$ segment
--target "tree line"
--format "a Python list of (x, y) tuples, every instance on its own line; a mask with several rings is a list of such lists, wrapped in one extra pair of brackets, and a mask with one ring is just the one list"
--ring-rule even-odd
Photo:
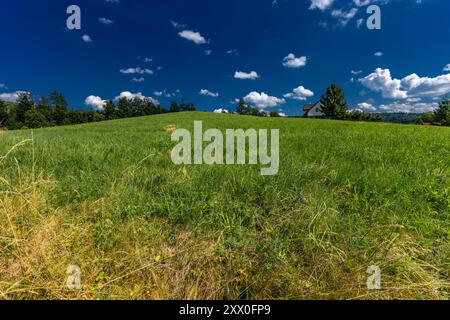
[[(354, 121), (383, 122), (384, 120), (382, 114), (367, 114), (357, 110), (349, 111), (344, 92), (338, 85), (332, 84), (327, 88), (325, 93), (321, 97), (320, 101), (322, 105), (323, 116), (320, 118), (328, 119)], [(437, 109), (433, 112), (423, 114), (415, 120), (415, 123), (420, 124), (427, 124), (445, 126), (450, 126), (450, 99), (445, 98), (439, 105)], [(280, 116), (278, 112), (274, 111), (270, 113), (265, 112), (246, 104), (244, 99), (240, 99), (237, 105), (236, 113), (242, 115), (256, 116), (265, 117), (265, 116), (276, 117)]]
[(430, 124), (428, 125), (445, 126), (450, 126), (450, 99), (444, 99), (441, 103), (440, 101), (438, 108), (433, 112), (424, 113), (420, 117), (415, 120), (416, 124), (421, 125)]
[(162, 106), (156, 103), (152, 99), (136, 97), (131, 99), (123, 97), (119, 99), (116, 103), (112, 100), (107, 101), (102, 110), (96, 111), (90, 111), (72, 110), (68, 109), (68, 104), (64, 96), (59, 91), (55, 91), (48, 97), (41, 97), (37, 103), (35, 101), (31, 92), (26, 92), (20, 93), (15, 103), (6, 103), (0, 100), (0, 128), (5, 128), (9, 130), (46, 127), (79, 124), (93, 122), (151, 115), (172, 112), (195, 111), (194, 104), (177, 103), (176, 100), (172, 102), (169, 110), (164, 109)]
[[(366, 114), (356, 110), (349, 112), (344, 93), (342, 89), (338, 85), (332, 84), (327, 88), (326, 93), (322, 96), (320, 101), (323, 106), (322, 111), (324, 114), (321, 118), (340, 120), (363, 121), (384, 121), (380, 115)], [(246, 104), (244, 99), (240, 99), (237, 104), (236, 113), (242, 115), (265, 117), (269, 116), (272, 117), (280, 117), (280, 114), (276, 110), (269, 113), (265, 112)]]

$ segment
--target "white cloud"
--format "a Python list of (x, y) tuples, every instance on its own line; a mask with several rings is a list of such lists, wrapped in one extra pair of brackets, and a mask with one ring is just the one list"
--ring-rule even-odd
[(193, 42), (196, 44), (205, 44), (209, 42), (198, 32), (196, 32), (189, 30), (184, 30), (180, 32), (179, 31), (178, 35), (183, 38)]
[(180, 93), (180, 90), (176, 90), (176, 91), (172, 93), (168, 92), (165, 90), (161, 91), (156, 91), (155, 90), (154, 95), (160, 97), (164, 97), (168, 98), (175, 97)]
[(82, 36), (82, 40), (87, 43), (91, 43), (93, 42), (90, 36), (85, 34), (85, 35)]
[(145, 80), (146, 79), (142, 77), (138, 78), (137, 79), (136, 77), (132, 79), (131, 82), (140, 83), (144, 82)]
[(363, 102), (364, 103), (359, 103), (358, 105), (358, 109), (363, 112), (364, 111), (375, 111), (377, 110), (376, 107), (374, 107), (371, 103)]
[(328, 8), (333, 4), (334, 0), (311, 0), (311, 4), (310, 9), (319, 9), (323, 11), (324, 10)]
[(147, 74), (152, 75), (154, 72), (151, 70), (150, 69), (137, 67), (138, 68), (132, 68), (122, 69), (121, 68), (120, 73), (127, 74)]
[(234, 78), (238, 79), (249, 80), (255, 80), (259, 78), (260, 77), (256, 71), (252, 71), (248, 73), (239, 71), (236, 71), (234, 75)]
[(205, 50), (204, 53), (206, 56), (210, 56), (212, 54), (212, 50), (208, 49), (209, 50)]
[(351, 74), (356, 75), (363, 73), (362, 72), (362, 70), (351, 70)]
[(353, 0), (354, 4), (359, 7), (364, 6), (366, 6), (377, 1), (378, 0)]
[(98, 20), (101, 24), (106, 25), (110, 25), (114, 23), (114, 21), (103, 17), (100, 17)]
[(263, 92), (259, 93), (254, 91), (248, 94), (248, 95), (244, 97), (244, 101), (249, 104), (260, 109), (275, 107), (279, 105), (284, 104), (286, 101), (273, 96), (270, 96)]
[(384, 98), (399, 99), (442, 96), (450, 93), (450, 74), (441, 75), (434, 78), (426, 77), (420, 77), (416, 74), (412, 74), (407, 76), (402, 79), (398, 79), (392, 78), (390, 70), (386, 69), (377, 68), (374, 72), (359, 80), (365, 87), (373, 91), (381, 93)]
[(88, 96), (85, 100), (85, 105), (90, 107), (97, 111), (99, 111), (103, 110), (106, 103), (107, 102), (100, 97), (98, 96), (90, 95), (92, 96)]
[(391, 78), (391, 73), (389, 69), (385, 69), (377, 68), (374, 73), (370, 74), (364, 78), (358, 80), (366, 87), (371, 90), (376, 92), (380, 92), (384, 98), (401, 99), (407, 99), (407, 92), (401, 89), (401, 80)]
[(220, 109), (216, 109), (212, 112), (217, 113), (224, 113), (229, 114), (230, 112), (229, 110), (222, 108), (218, 108)]
[(314, 92), (310, 90), (303, 87), (304, 86), (300, 86), (296, 88), (290, 93), (288, 93), (284, 95), (285, 98), (289, 98), (301, 101), (313, 96), (314, 96)]
[(134, 93), (127, 91), (123, 91), (125, 92), (121, 92), (119, 96), (115, 97), (115, 99), (116, 101), (122, 98), (127, 98), (125, 99), (131, 100), (136, 98), (138, 99), (145, 100), (147, 99), (151, 101), (152, 103), (157, 104), (159, 105), (159, 101), (151, 97), (145, 96), (140, 92)]
[(374, 56), (379, 57), (380, 57), (384, 56), (384, 53), (382, 52), (376, 52), (375, 51)]
[(447, 64), (443, 69), (443, 71), (449, 71), (450, 73), (450, 64)]
[(385, 104), (378, 106), (378, 109), (383, 112), (392, 113), (422, 113), (435, 111), (438, 106), (438, 103), (416, 103), (414, 104), (404, 103), (395, 102), (390, 104)]
[(346, 26), (350, 20), (354, 18), (354, 17), (358, 11), (358, 9), (357, 8), (353, 8), (348, 11), (344, 11), (340, 9), (337, 9), (333, 10), (331, 14), (332, 16), (333, 17), (338, 19), (341, 26)]
[(144, 60), (145, 63), (149, 63), (153, 62), (153, 59), (148, 57), (145, 57)]
[[(353, 0), (354, 4), (358, 7), (367, 6), (371, 4), (379, 3), (382, 4), (386, 4), (394, 0)], [(414, 0), (415, 3), (418, 4), (422, 3), (422, 0)]]
[(219, 93), (212, 92), (206, 89), (200, 89), (202, 90), (198, 93), (201, 95), (213, 97), (218, 97), (219, 95)]
[(290, 68), (299, 68), (305, 66), (307, 61), (307, 57), (305, 56), (299, 57), (297, 58), (293, 53), (289, 53), (283, 60), (283, 66)]
[(7, 93), (0, 94), (0, 100), (3, 101), (8, 102), (12, 102), (12, 103), (16, 102), (19, 97), (20, 94), (23, 93), (27, 93), (24, 91), (15, 91), (17, 92)]
[(362, 18), (361, 18), (356, 21), (356, 26), (358, 29), (361, 28), (361, 27), (364, 23), (365, 20)]

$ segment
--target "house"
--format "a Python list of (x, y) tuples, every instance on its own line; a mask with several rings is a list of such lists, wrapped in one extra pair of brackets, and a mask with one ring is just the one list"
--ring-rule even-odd
[(304, 117), (309, 117), (313, 118), (316, 117), (320, 117), (324, 116), (324, 114), (322, 110), (322, 106), (323, 106), (319, 100), (317, 103), (313, 104), (306, 104), (303, 109), (304, 115)]

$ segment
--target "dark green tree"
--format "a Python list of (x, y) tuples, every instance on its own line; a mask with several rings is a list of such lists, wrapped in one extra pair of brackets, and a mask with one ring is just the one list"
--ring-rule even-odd
[(176, 101), (172, 101), (170, 107), (170, 112), (179, 112), (181, 111), (180, 107)]
[(44, 115), (47, 121), (47, 125), (54, 125), (56, 124), (54, 120), (54, 113), (50, 107), (48, 99), (44, 96), (42, 96), (39, 101), (37, 106), (37, 110), (42, 114)]
[(105, 120), (105, 116), (103, 114), (96, 112), (94, 112), (92, 116), (92, 117), (91, 121), (94, 122), (98, 122), (103, 121)]
[(341, 119), (345, 118), (347, 111), (347, 104), (345, 100), (345, 96), (343, 91), (337, 84), (331, 84), (327, 89), (325, 95), (322, 96), (320, 101), (322, 105), (322, 111), (326, 118), (335, 119)]
[(0, 128), (5, 126), (6, 121), (7, 123), (8, 117), (8, 112), (6, 104), (2, 101), (0, 99)]
[(264, 112), (256, 108), (254, 108), (246, 104), (244, 100), (241, 98), (238, 102), (236, 110), (236, 113), (240, 115), (246, 115), (253, 116), (264, 117), (268, 115)]
[(245, 102), (244, 99), (240, 98), (237, 104), (236, 113), (242, 115), (244, 115), (248, 114), (248, 107)]
[(50, 95), (49, 99), (50, 101), (50, 105), (53, 109), (54, 117), (54, 119), (57, 125), (61, 125), (68, 124), (71, 122), (66, 118), (68, 111), (68, 104), (64, 97), (60, 92), (56, 91), (55, 91)]
[(108, 120), (113, 120), (118, 118), (116, 107), (112, 100), (108, 100), (110, 101), (107, 101), (103, 111), (104, 116), (105, 114), (105, 119)]
[(193, 104), (186, 104), (184, 100), (184, 98), (179, 106), (179, 111), (182, 112), (196, 111), (195, 105)]
[(24, 124), (25, 122), (25, 113), (32, 109), (34, 105), (34, 99), (31, 93), (29, 92), (24, 92), (20, 93), (16, 104), (15, 111), (16, 121), (20, 124)]
[(123, 97), (119, 99), (118, 106), (118, 114), (120, 118), (127, 118), (132, 116), (130, 105), (130, 101), (127, 98)]
[(438, 108), (434, 113), (434, 122), (438, 123), (442, 125), (450, 126), (450, 100), (445, 100), (440, 103)]
[(29, 128), (41, 128), (47, 126), (47, 120), (45, 116), (38, 110), (36, 106), (33, 106), (30, 110), (25, 113), (25, 126)]
[(282, 116), (278, 113), (280, 112), (275, 111), (271, 111), (273, 112), (270, 112), (270, 117), (273, 117), (278, 118)]

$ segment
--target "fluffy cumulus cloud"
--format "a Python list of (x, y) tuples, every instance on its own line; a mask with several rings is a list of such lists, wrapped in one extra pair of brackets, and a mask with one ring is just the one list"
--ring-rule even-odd
[(205, 89), (201, 89), (199, 93), (200, 95), (214, 97), (218, 97), (219, 95), (219, 93), (208, 91), (210, 90)]
[(307, 61), (307, 57), (306, 56), (296, 57), (293, 53), (289, 53), (283, 60), (283, 66), (287, 67), (288, 68), (299, 68), (305, 66)]
[(263, 92), (259, 93), (254, 91), (248, 94), (248, 95), (244, 97), (244, 101), (249, 104), (260, 109), (263, 109), (275, 107), (285, 103), (286, 101), (283, 99), (278, 98), (273, 96), (269, 96), (269, 95)]
[(305, 100), (310, 97), (314, 96), (314, 92), (308, 89), (307, 90), (304, 86), (300, 86), (296, 88), (291, 92), (284, 95), (285, 98), (289, 98), (302, 101), (303, 100)]
[(88, 106), (97, 111), (99, 111), (103, 110), (104, 107), (106, 103), (107, 102), (100, 97), (98, 96), (90, 95), (92, 96), (88, 96), (85, 100), (85, 105)]
[(438, 97), (450, 93), (450, 73), (432, 78), (428, 77), (420, 77), (415, 73), (407, 76), (402, 79), (398, 79), (392, 78), (390, 69), (385, 69), (377, 68), (374, 72), (359, 80), (366, 88), (376, 92), (380, 92), (384, 98), (401, 99), (427, 97)]
[(178, 34), (180, 37), (193, 42), (196, 44), (200, 45), (201, 44), (205, 44), (209, 42), (198, 32), (195, 32), (191, 30), (184, 30), (178, 33)]
[(310, 10), (311, 9), (315, 9), (324, 10), (329, 8), (333, 4), (334, 0), (311, 0)]
[(236, 71), (234, 75), (234, 78), (244, 80), (255, 80), (259, 78), (259, 76), (257, 72), (256, 71), (252, 71), (247, 73), (247, 72)]
[(445, 71), (450, 72), (450, 64), (447, 64), (443, 69), (443, 71)]
[(137, 67), (138, 68), (132, 68), (122, 69), (121, 68), (120, 73), (127, 74), (147, 74), (152, 75), (154, 72), (151, 70), (150, 69)]

